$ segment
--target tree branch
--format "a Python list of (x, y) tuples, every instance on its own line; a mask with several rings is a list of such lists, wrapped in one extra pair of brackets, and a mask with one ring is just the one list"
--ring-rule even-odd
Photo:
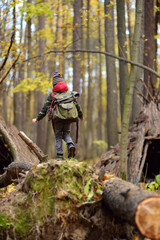
[(14, 41), (15, 32), (13, 32), (11, 38), (10, 45), (9, 45), (7, 53), (3, 62), (1, 66), (0, 67), (0, 71), (3, 69), (8, 59), (9, 54), (13, 43)]
[(14, 68), (14, 67), (16, 64), (19, 58), (21, 53), (20, 53), (16, 59), (10, 67), (3, 75), (0, 79), (0, 84), (2, 84), (2, 83), (9, 73), (12, 68)]
[(45, 54), (38, 55), (28, 59), (24, 60), (23, 61), (23, 62), (27, 62), (43, 56), (53, 53), (72, 53), (79, 52), (90, 53), (94, 53), (105, 54), (103, 55), (107, 56), (117, 59), (121, 61), (123, 61), (132, 65), (134, 65), (143, 69), (147, 70), (153, 74), (157, 77), (160, 78), (160, 74), (151, 68), (148, 67), (142, 64), (129, 60), (126, 59), (122, 57), (117, 56), (108, 52), (95, 50), (85, 50), (80, 49), (76, 50), (53, 50), (43, 53)]

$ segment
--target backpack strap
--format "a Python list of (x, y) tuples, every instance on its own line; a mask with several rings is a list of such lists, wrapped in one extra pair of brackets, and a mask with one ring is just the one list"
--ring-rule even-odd
[(79, 127), (79, 120), (77, 118), (76, 125), (76, 143), (78, 143), (78, 139)]

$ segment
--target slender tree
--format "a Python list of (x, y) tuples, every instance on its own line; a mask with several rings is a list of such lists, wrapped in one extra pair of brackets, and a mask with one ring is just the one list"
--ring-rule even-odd
[[(117, 4), (117, 19), (118, 37), (118, 42), (119, 56), (127, 59), (127, 42), (126, 37), (125, 12), (125, 0), (120, 0), (122, 1), (116, 0)], [(119, 73), (120, 83), (119, 81), (120, 89), (120, 103), (121, 117), (123, 117), (123, 112), (124, 104), (126, 89), (128, 78), (128, 65), (124, 62), (120, 61), (119, 64)]]
[[(81, 48), (81, 44), (82, 34), (81, 30), (82, 30), (81, 26), (82, 22), (81, 15), (81, 10), (82, 4), (81, 0), (74, 0), (73, 8), (74, 8), (73, 28), (73, 49), (76, 50)], [(73, 89), (78, 92), (80, 92), (80, 87), (81, 69), (81, 53), (76, 52), (78, 53), (73, 53)], [(75, 137), (76, 128), (75, 124), (72, 124), (72, 136)], [(78, 151), (77, 154), (79, 154)]]
[[(38, 18), (38, 24), (39, 40), (38, 49), (39, 55), (41, 55), (42, 56), (39, 63), (39, 67), (38, 71), (43, 75), (45, 72), (45, 60), (43, 55), (45, 50), (45, 39), (42, 32), (44, 31), (45, 27), (45, 15), (40, 15)], [(41, 121), (37, 124), (37, 145), (44, 151), (46, 147), (45, 145), (46, 141), (45, 120)], [(37, 94), (38, 99), (37, 100), (38, 108), (37, 106), (38, 111), (38, 113), (41, 109), (44, 103), (45, 99), (45, 95), (41, 92), (39, 91)], [(45, 4), (45, 1), (43, 0), (40, 2)]]
[[(118, 138), (117, 117), (117, 85), (116, 72), (115, 61), (114, 59), (107, 56), (106, 59), (107, 80), (107, 127), (108, 145), (109, 147), (116, 144), (118, 142)], [(106, 51), (111, 52), (109, 53), (115, 54), (115, 46), (114, 25), (114, 6), (109, 0), (105, 0), (104, 4), (105, 8), (105, 47)]]
[[(138, 115), (142, 109), (142, 103), (139, 98), (140, 94), (143, 93), (143, 85), (142, 81), (144, 73), (144, 70), (140, 68), (137, 68), (136, 78), (136, 82), (134, 90), (133, 100), (132, 111), (132, 123)], [(140, 36), (139, 50), (139, 54), (138, 61), (139, 63), (143, 64), (143, 60), (144, 56), (143, 51), (144, 53), (144, 38), (143, 40), (144, 32), (144, 4), (143, 2), (142, 11), (142, 20)]]
[[(149, 1), (144, 1), (144, 33), (145, 37), (144, 44), (144, 65), (145, 65), (153, 69), (155, 69), (155, 38), (154, 40), (155, 34), (155, 26), (154, 7), (154, 1), (152, 0), (147, 0)], [(154, 95), (155, 93), (154, 94), (156, 80), (154, 75), (147, 71), (144, 71), (144, 82), (148, 89), (144, 88), (144, 94), (146, 99), (150, 100), (150, 94)]]
[[(98, 102), (97, 100), (98, 106), (98, 122), (101, 123), (103, 122), (103, 118), (102, 101), (102, 56), (100, 53), (98, 56), (98, 88)], [(100, 16), (101, 10), (101, 3), (102, 2), (98, 1), (98, 10), (97, 8), (98, 14), (98, 45), (100, 52), (102, 49), (102, 31), (101, 27), (102, 25), (101, 14)], [(97, 136), (99, 140), (102, 140), (102, 124), (98, 124), (97, 127)]]
[[(74, 14), (73, 31), (73, 49), (76, 50), (81, 48), (81, 37), (82, 39), (81, 32), (81, 10), (82, 4), (81, 0), (75, 0), (74, 3), (73, 8), (74, 6)], [(73, 56), (73, 89), (76, 91), (80, 92), (80, 86), (81, 68), (81, 60), (80, 62), (81, 57), (81, 53), (74, 53)]]
[[(31, 115), (31, 93), (29, 90), (26, 95), (26, 133), (30, 135), (30, 131), (31, 127), (30, 129)], [(31, 18), (29, 18), (27, 22), (27, 57), (30, 58), (32, 57), (32, 39), (31, 35), (32, 29), (31, 30), (32, 24)], [(31, 78), (32, 76), (32, 66), (29, 62), (27, 65), (27, 78)], [(32, 0), (28, 0), (27, 3), (30, 4), (32, 3)]]
[[(90, 54), (88, 54), (87, 64), (88, 76), (88, 92), (87, 109), (87, 158), (91, 157), (92, 137), (92, 129), (93, 125), (92, 120), (92, 86), (91, 67), (91, 61)], [(89, 49), (90, 49), (90, 0), (87, 0), (87, 31), (86, 48)]]
[[(127, 89), (125, 99), (124, 109), (122, 123), (121, 142), (120, 147), (121, 145), (120, 160), (121, 161), (120, 170), (122, 179), (128, 179), (128, 169), (127, 171), (128, 165), (127, 147), (128, 141), (128, 134), (129, 124), (131, 113), (133, 98), (134, 87), (136, 83), (136, 71), (137, 67), (135, 65), (131, 65), (131, 68), (129, 76), (127, 85)], [(143, 0), (136, 0), (136, 14), (134, 32), (132, 49), (131, 60), (138, 62), (139, 49), (139, 45), (141, 28), (142, 18)]]

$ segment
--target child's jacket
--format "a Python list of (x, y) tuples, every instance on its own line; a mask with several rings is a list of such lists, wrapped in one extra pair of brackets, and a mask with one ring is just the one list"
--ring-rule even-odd
[[(52, 90), (53, 92), (49, 94), (44, 104), (44, 105), (41, 110), (38, 114), (36, 119), (39, 121), (40, 120), (44, 117), (46, 116), (47, 112), (47, 111), (51, 105), (51, 104), (54, 99), (53, 99), (56, 92), (61, 92), (68, 91), (68, 87), (66, 83), (64, 82), (59, 82)], [(77, 101), (76, 108), (77, 106), (78, 116), (79, 118), (83, 118), (83, 113), (81, 108), (79, 104), (78, 103)]]

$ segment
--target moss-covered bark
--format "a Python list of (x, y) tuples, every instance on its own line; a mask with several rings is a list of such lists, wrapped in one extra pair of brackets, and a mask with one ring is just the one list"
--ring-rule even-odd
[(60, 239), (67, 240), (83, 240), (104, 239), (113, 240), (114, 237), (118, 237), (122, 235), (131, 236), (131, 228), (127, 225), (114, 219), (111, 213), (103, 205), (101, 198), (103, 183), (100, 183), (94, 169), (88, 166), (86, 162), (81, 162), (69, 160), (61, 161), (51, 160), (45, 163), (40, 164), (32, 168), (24, 179), (8, 197), (0, 200), (0, 240), (8, 239), (25, 240), (47, 240), (56, 240)]
[(93, 170), (87, 167), (87, 163), (81, 163), (73, 161), (67, 161), (59, 162), (52, 160), (47, 163), (37, 165), (29, 172), (24, 182), (16, 193), (14, 193), (8, 206), (8, 200), (3, 201), (4, 206), (0, 214), (0, 220), (1, 236), (8, 234), (11, 238), (16, 237), (16, 239), (35, 239), (35, 235), (41, 234), (45, 224), (52, 222), (53, 226), (59, 225), (59, 229), (57, 231), (57, 240), (59, 235), (64, 229), (68, 219), (78, 219), (78, 215), (77, 206), (84, 202), (89, 202), (94, 200), (94, 198), (99, 198), (100, 190), (100, 186), (96, 179), (94, 180), (92, 176)]

